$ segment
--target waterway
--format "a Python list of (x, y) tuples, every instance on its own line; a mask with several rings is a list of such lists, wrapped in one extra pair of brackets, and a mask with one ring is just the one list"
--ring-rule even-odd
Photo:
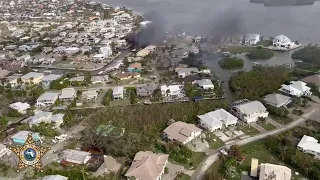
[(245, 54), (240, 54), (236, 56), (244, 60), (244, 67), (239, 69), (231, 69), (233, 70), (222, 69), (218, 64), (218, 62), (221, 58), (221, 56), (213, 54), (205, 54), (203, 58), (205, 65), (219, 78), (222, 83), (222, 87), (225, 89), (227, 96), (229, 100), (233, 100), (237, 99), (237, 97), (234, 93), (230, 91), (228, 84), (229, 79), (232, 74), (236, 71), (240, 71), (243, 70), (247, 71), (252, 69), (253, 66), (255, 66), (255, 62), (257, 62), (261, 65), (275, 66), (277, 65), (290, 64), (294, 67), (294, 61), (291, 57), (292, 52), (274, 52), (274, 56), (270, 59), (266, 60), (251, 60), (246, 57)]

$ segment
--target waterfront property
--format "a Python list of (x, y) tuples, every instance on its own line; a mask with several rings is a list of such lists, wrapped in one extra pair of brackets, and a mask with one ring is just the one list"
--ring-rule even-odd
[(198, 86), (199, 87), (206, 90), (210, 89), (213, 90), (214, 88), (214, 86), (211, 80), (209, 79), (203, 79), (199, 80), (196, 80), (196, 82)]
[(128, 179), (134, 178), (132, 179), (147, 180), (160, 180), (165, 168), (167, 164), (169, 155), (163, 154), (156, 154), (150, 151), (141, 151), (136, 154), (130, 167), (127, 171), (125, 175)]
[(293, 96), (299, 97), (304, 96), (310, 96), (312, 95), (311, 88), (306, 85), (307, 84), (301, 81), (291, 81), (289, 85), (285, 84), (281, 85), (280, 91), (290, 95)]
[(211, 132), (217, 130), (222, 129), (225, 127), (231, 126), (232, 125), (236, 125), (237, 123), (238, 118), (234, 116), (225, 110), (223, 109), (219, 109), (202, 115), (198, 115), (200, 126)]
[(140, 97), (148, 97), (152, 96), (153, 93), (156, 88), (157, 90), (158, 86), (155, 84), (148, 84), (146, 85), (137, 87), (137, 95)]
[(304, 135), (300, 141), (297, 146), (297, 148), (305, 153), (312, 154), (316, 159), (320, 159), (320, 143), (319, 145), (318, 140), (313, 137), (312, 137), (305, 135)]
[(177, 74), (179, 78), (185, 78), (187, 76), (193, 75), (199, 73), (199, 70), (196, 68), (176, 68), (175, 71)]
[(290, 97), (280, 94), (276, 93), (272, 93), (274, 94), (269, 94), (264, 97), (263, 101), (267, 104), (272, 106), (278, 108), (288, 105), (292, 100)]
[(259, 117), (265, 118), (268, 117), (269, 113), (266, 108), (261, 102), (257, 101), (243, 101), (242, 103), (238, 103), (238, 105), (232, 106), (231, 109), (231, 113), (243, 121), (247, 123), (249, 123), (257, 121)]
[(195, 124), (188, 124), (184, 122), (179, 121), (174, 123), (173, 123), (170, 125), (163, 131), (162, 136), (165, 140), (173, 141), (177, 141), (181, 143), (181, 144), (185, 144), (189, 142), (197, 137), (201, 134), (202, 130), (194, 125)]
[(251, 45), (255, 45), (259, 42), (261, 41), (261, 35), (259, 34), (247, 34), (245, 37), (245, 44)]

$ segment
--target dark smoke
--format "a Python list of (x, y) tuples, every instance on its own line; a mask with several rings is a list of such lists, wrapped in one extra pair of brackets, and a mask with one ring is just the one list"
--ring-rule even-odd
[(165, 21), (161, 18), (160, 14), (156, 12), (147, 12), (149, 13), (145, 13), (143, 17), (144, 21), (149, 21), (153, 22), (146, 25), (147, 26), (142, 27), (140, 31), (136, 33), (134, 33), (129, 36), (129, 40), (134, 46), (134, 48), (138, 48), (147, 46), (147, 45), (160, 43), (164, 40), (165, 36), (166, 29), (166, 25)]
[(223, 38), (230, 37), (242, 34), (247, 34), (244, 21), (242, 14), (238, 11), (233, 9), (229, 9), (218, 13), (215, 13), (212, 18), (208, 18), (207, 22), (205, 23), (208, 24), (201, 27), (207, 27), (204, 29), (208, 29), (207, 33), (211, 38), (214, 43), (219, 43), (222, 37)]

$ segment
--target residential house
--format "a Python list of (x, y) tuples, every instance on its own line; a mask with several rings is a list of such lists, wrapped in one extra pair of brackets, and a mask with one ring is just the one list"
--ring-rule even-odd
[(105, 54), (97, 54), (93, 56), (93, 61), (96, 62), (103, 62), (109, 57)]
[(300, 80), (308, 84), (312, 84), (316, 86), (318, 91), (320, 92), (320, 75), (318, 74), (314, 75), (301, 79), (303, 80)]
[(196, 80), (196, 83), (199, 85), (197, 86), (203, 89), (208, 90), (210, 89), (213, 90), (214, 88), (214, 86), (211, 80), (209, 79), (203, 79), (199, 80)]
[(24, 75), (22, 74), (13, 74), (13, 75), (6, 77), (4, 84), (5, 85), (11, 84), (10, 85), (11, 87), (15, 87), (19, 85), (19, 80), (17, 79), (19, 79)]
[(113, 173), (117, 173), (120, 169), (122, 165), (117, 160), (111, 156), (108, 156), (104, 155), (104, 162), (95, 173), (95, 175), (100, 175)]
[(155, 89), (156, 89), (159, 87), (155, 84), (146, 84), (148, 85), (140, 86), (139, 86), (136, 88), (137, 94), (139, 97), (148, 97), (152, 95)]
[(276, 36), (273, 40), (273, 46), (277, 47), (281, 47), (285, 48), (286, 47), (290, 47), (290, 46), (292, 43), (292, 41), (287, 37), (283, 35), (280, 35)]
[(132, 163), (130, 167), (127, 171), (125, 175), (128, 179), (135, 178), (135, 179), (144, 180), (160, 180), (165, 168), (167, 164), (169, 155), (163, 154), (156, 154), (152, 152), (148, 151), (141, 151), (136, 154)]
[(91, 154), (89, 152), (76, 150), (71, 149), (67, 149), (63, 151), (61, 155), (63, 161), (70, 163), (77, 164), (81, 164), (79, 165), (86, 164), (91, 158)]
[(59, 93), (54, 93), (46, 92), (41, 95), (40, 95), (36, 101), (36, 102), (35, 106), (40, 107), (50, 106), (54, 104), (58, 98), (59, 97)]
[(32, 116), (22, 121), (25, 123), (28, 123), (31, 128), (33, 125), (37, 125), (42, 122), (50, 123), (54, 124), (56, 128), (59, 128), (63, 122), (63, 120), (64, 114), (58, 113), (59, 114), (54, 114), (51, 112), (40, 111), (36, 111), (34, 116)]
[(33, 84), (37, 84), (41, 83), (44, 76), (44, 74), (42, 73), (32, 72), (30, 72), (26, 74), (21, 77), (22, 82), (25, 83)]
[(181, 89), (179, 85), (172, 85), (166, 86), (168, 85), (162, 85), (160, 88), (162, 95), (163, 96), (179, 96), (181, 93)]
[(141, 74), (136, 72), (121, 72), (123, 73), (119, 73), (115, 74), (115, 77), (121, 80), (125, 80), (135, 78), (140, 78), (141, 76)]
[(184, 122), (179, 121), (174, 123), (173, 123), (169, 126), (163, 131), (163, 138), (172, 141), (177, 141), (181, 143), (181, 144), (185, 144), (191, 141), (195, 138), (199, 136), (201, 134), (202, 130), (194, 125), (195, 124), (188, 124)]
[(27, 139), (29, 134), (31, 133), (34, 141), (41, 141), (40, 138), (40, 137), (39, 133), (35, 133), (30, 131), (19, 131), (19, 132), (15, 134), (12, 136), (11, 137), (12, 142), (15, 144), (20, 145), (24, 145)]
[(243, 121), (247, 123), (249, 123), (257, 121), (259, 117), (265, 118), (268, 117), (269, 113), (265, 107), (261, 102), (257, 101), (249, 101), (247, 102), (241, 103), (232, 107), (231, 108), (231, 113), (238, 118)]
[(141, 57), (145, 57), (149, 55), (150, 54), (155, 51), (156, 47), (157, 46), (153, 46), (151, 45), (149, 46), (148, 46), (141, 50), (136, 53), (136, 56)]
[(141, 63), (134, 63), (130, 64), (130, 65), (127, 70), (130, 72), (141, 72), (142, 71), (142, 67)]
[(212, 132), (212, 131), (224, 129), (222, 128), (226, 127), (238, 124), (237, 123), (238, 119), (238, 118), (234, 116), (225, 110), (223, 109), (219, 109), (202, 115), (198, 115), (199, 121), (201, 126), (207, 130)]
[(289, 97), (281, 94), (275, 93), (267, 95), (266, 95), (263, 100), (265, 103), (274, 107), (279, 108), (287, 105), (293, 100)]
[(259, 34), (247, 34), (245, 37), (245, 44), (250, 45), (256, 45), (259, 41), (260, 43), (261, 37), (261, 35)]
[(50, 75), (44, 76), (42, 80), (42, 85), (47, 88), (51, 86), (49, 85), (54, 81), (60, 79), (62, 76), (63, 75), (51, 74)]
[(199, 70), (196, 68), (176, 68), (175, 71), (177, 74), (179, 78), (185, 78), (187, 76), (193, 75), (199, 73)]
[(124, 97), (124, 87), (120, 86), (116, 87), (114, 87), (113, 90), (113, 98), (116, 99), (123, 99)]
[(16, 103), (11, 104), (8, 106), (12, 109), (16, 110), (20, 113), (22, 114), (26, 114), (27, 109), (31, 108), (29, 107), (31, 106), (27, 103), (16, 102)]
[(91, 82), (92, 84), (96, 84), (103, 83), (106, 79), (102, 76), (92, 76), (91, 78)]
[(5, 145), (0, 143), (0, 159), (1, 161), (3, 157), (6, 156), (10, 155), (11, 153), (10, 149), (8, 149)]
[(76, 90), (73, 88), (63, 88), (61, 91), (61, 93), (59, 97), (59, 100), (64, 101), (72, 101), (76, 96)]
[(68, 177), (63, 176), (59, 175), (49, 175), (45, 176), (41, 179), (44, 180), (68, 180)]
[[(262, 163), (259, 166), (258, 163), (258, 159), (252, 159), (251, 166), (251, 171), (250, 175), (255, 179), (260, 180), (291, 180), (292, 173), (291, 169), (285, 166), (277, 165), (276, 164)], [(259, 177), (258, 175), (259, 173)]]
[(310, 96), (312, 95), (311, 88), (307, 86), (305, 82), (299, 81), (291, 81), (289, 85), (283, 84), (279, 90), (282, 92), (283, 92), (292, 96), (300, 97), (303, 96)]
[(82, 92), (82, 98), (88, 101), (91, 101), (97, 99), (98, 95), (97, 91), (93, 90), (88, 90), (90, 91), (86, 91)]
[(316, 159), (320, 159), (320, 143), (319, 145), (318, 140), (313, 137), (305, 135), (304, 135), (300, 141), (297, 146), (299, 150), (303, 151), (304, 153), (313, 154)]

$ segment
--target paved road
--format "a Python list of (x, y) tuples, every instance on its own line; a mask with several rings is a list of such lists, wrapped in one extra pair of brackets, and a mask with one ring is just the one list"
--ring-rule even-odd
[[(309, 116), (310, 116), (315, 113), (318, 109), (319, 108), (313, 108), (310, 113), (305, 113), (301, 118), (281, 127), (281, 128), (271, 131), (255, 136), (245, 139), (239, 141), (225, 146), (220, 148), (220, 149), (229, 147), (232, 145), (239, 145), (239, 146), (263, 139), (269, 136), (278, 134), (288, 130), (294, 127), (307, 120)], [(207, 170), (211, 167), (211, 166), (219, 157), (219, 151), (215, 151), (215, 152), (205, 159), (197, 168), (193, 174), (191, 178), (193, 180), (197, 180), (202, 179)]]

